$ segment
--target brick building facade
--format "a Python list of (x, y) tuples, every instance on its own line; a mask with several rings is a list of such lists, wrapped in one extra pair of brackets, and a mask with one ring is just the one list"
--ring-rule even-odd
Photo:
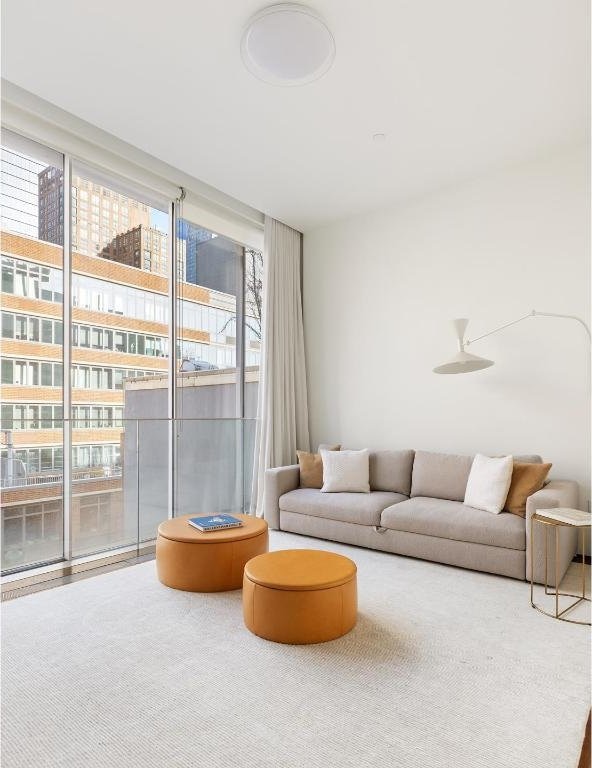
[[(121, 467), (125, 379), (166, 373), (168, 365), (168, 279), (156, 270), (149, 271), (84, 253), (72, 252), (72, 421), (73, 473), (72, 534), (81, 552), (92, 550), (93, 535), (104, 547), (115, 546), (126, 538), (122, 514)], [(9, 434), (14, 446), (10, 457), (22, 461), (26, 474), (26, 486), (9, 488), (3, 477), (2, 519), (4, 568), (18, 567), (19, 553), (26, 549), (28, 560), (39, 542), (39, 559), (49, 559), (50, 532), (62, 500), (61, 472), (63, 465), (63, 349), (62, 332), (63, 294), (63, 247), (31, 237), (2, 232), (2, 456), (9, 459), (6, 443)], [(233, 366), (234, 338), (220, 333), (232, 313), (235, 298), (195, 285), (183, 284), (184, 317), (191, 318), (180, 331), (181, 346), (199, 350), (194, 356), (205, 356), (209, 350)], [(146, 413), (145, 418), (166, 418), (166, 413)], [(58, 222), (45, 225), (59, 237)]]

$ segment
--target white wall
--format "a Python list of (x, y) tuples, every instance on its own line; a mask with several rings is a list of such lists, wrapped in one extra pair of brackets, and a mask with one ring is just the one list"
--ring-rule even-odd
[(408, 447), (464, 453), (539, 453), (554, 464), (550, 476), (576, 479), (581, 484), (582, 502), (590, 498), (590, 445), (589, 344), (583, 328), (573, 321), (533, 318), (474, 345), (473, 352), (496, 361), (491, 369), (459, 376), (437, 376), (431, 370), (456, 352), (456, 344), (450, 321), (453, 317), (470, 317), (469, 339), (535, 309), (580, 315), (589, 323), (590, 290), (588, 158), (582, 147), (432, 194), (418, 201), (342, 221), (304, 234), (304, 311), (312, 443), (340, 441), (351, 447)]

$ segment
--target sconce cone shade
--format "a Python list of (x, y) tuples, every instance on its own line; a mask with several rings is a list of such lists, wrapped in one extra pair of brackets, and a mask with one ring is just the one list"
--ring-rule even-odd
[(434, 368), (433, 372), (437, 374), (456, 374), (472, 372), (484, 369), (494, 365), (494, 361), (489, 360), (466, 352), (463, 349), (448, 361)]
[(495, 363), (490, 360), (468, 353), (464, 349), (465, 343), (464, 339), (467, 326), (470, 321), (466, 318), (458, 318), (453, 321), (453, 326), (457, 337), (459, 352), (452, 358), (448, 361), (434, 368), (433, 372), (437, 374), (455, 374), (466, 373), (481, 370), (491, 366)]

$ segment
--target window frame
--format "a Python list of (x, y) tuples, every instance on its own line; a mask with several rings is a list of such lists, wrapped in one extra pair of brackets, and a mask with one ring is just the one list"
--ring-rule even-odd
[[(9, 293), (61, 304), (69, 298), (68, 280), (74, 278), (73, 272), (66, 277), (66, 266), (71, 267), (70, 261), (74, 244), (67, 239), (62, 245), (64, 253), (64, 270), (58, 270), (45, 265), (33, 265), (25, 270), (21, 262), (17, 270), (17, 259), (12, 259), (10, 264), (2, 261), (2, 289)], [(137, 319), (150, 319), (166, 325), (169, 317), (176, 317), (176, 310), (173, 284), (176, 278), (176, 270), (169, 266), (169, 278), (172, 282), (167, 296), (151, 291), (144, 291), (139, 295), (129, 295), (122, 303), (107, 292), (88, 292), (84, 303), (88, 308), (125, 316), (124, 308), (131, 307)], [(25, 386), (41, 386), (64, 387), (64, 364), (41, 360), (28, 362), (22, 367), (19, 377)], [(172, 359), (168, 369), (174, 376), (168, 380), (169, 395), (176, 385), (176, 371), (175, 364), (177, 341), (182, 344), (182, 328), (174, 324), (172, 335), (163, 337), (152, 334), (142, 334), (145, 356), (164, 357), (170, 352)], [(86, 210), (89, 222), (92, 214), (91, 184), (86, 190), (71, 190), (68, 185), (67, 194), (61, 194), (56, 202), (60, 212), (62, 230), (67, 230), (70, 222), (70, 204), (74, 213), (78, 204)], [(37, 319), (27, 321), (26, 341), (39, 341), (46, 344), (58, 344), (58, 321), (53, 321), (50, 328), (48, 318), (40, 315)], [(115, 391), (124, 388), (124, 378), (130, 375), (149, 376), (155, 374), (155, 370), (132, 370), (115, 366), (101, 369), (101, 379), (109, 382), (108, 370), (111, 377), (111, 389)], [(109, 329), (114, 341), (110, 344), (104, 329), (94, 326), (90, 326), (97, 329), (97, 339), (93, 339), (92, 333), (88, 344), (83, 345), (88, 349), (115, 349), (114, 330)], [(45, 428), (49, 421), (49, 404), (32, 405), (31, 416), (36, 422), (38, 429)], [(71, 358), (64, 353), (63, 362), (68, 364), (65, 388), (69, 393), (76, 387), (79, 368), (71, 363)], [(75, 346), (73, 333), (74, 325), (69, 317), (62, 326), (62, 347), (71, 351)], [(2, 380), (10, 378), (12, 383), (16, 380), (15, 360), (3, 361)], [(206, 205), (198, 215), (187, 214), (192, 221), (200, 220), (204, 216), (204, 228), (210, 226), (214, 232), (221, 225), (207, 221), (209, 215)], [(136, 334), (136, 344), (128, 335), (126, 345), (120, 344), (127, 354), (138, 354), (140, 349), (140, 334)], [(37, 468), (40, 472), (49, 466), (49, 454), (38, 452), (46, 448), (39, 448), (36, 455)], [(133, 207), (147, 211), (147, 205), (139, 201), (131, 204), (128, 212), (121, 204), (121, 218), (133, 215)], [(68, 180), (71, 173), (71, 158), (66, 153), (62, 158), (64, 179)], [(243, 348), (243, 365), (237, 367), (236, 388), (244, 387), (244, 352)], [(109, 419), (110, 425), (123, 417), (123, 412), (115, 406)], [(253, 243), (247, 238), (228, 232), (224, 236), (245, 243), (245, 247)], [(101, 460), (112, 453), (114, 457), (118, 455), (118, 446), (110, 446), (108, 451), (101, 448)], [(167, 417), (170, 421), (179, 418), (172, 398)], [(169, 253), (153, 254), (162, 265), (168, 264)], [(207, 344), (203, 347), (211, 357), (216, 355), (216, 347)], [(70, 307), (77, 306), (77, 297), (72, 289)], [(58, 280), (66, 289), (56, 290), (54, 276), (58, 276)], [(66, 465), (73, 466), (72, 451), (66, 458)], [(99, 460), (96, 450), (87, 465)], [(105, 423), (107, 416), (104, 408), (101, 412), (101, 423)], [(69, 507), (64, 513), (64, 526), (70, 512)], [(169, 220), (169, 231), (174, 231), (175, 224)], [(80, 367), (90, 373), (90, 365)], [(52, 171), (48, 176), (48, 181), (56, 174)], [(167, 194), (167, 198), (171, 201), (175, 195)], [(71, 551), (64, 554), (71, 560)], [(244, 293), (244, 281), (239, 290)], [(173, 207), (172, 201), (169, 206), (169, 214)], [(176, 268), (183, 267), (180, 260)], [(236, 418), (241, 418), (242, 414), (237, 412)], [(240, 358), (237, 352), (236, 358), (237, 364)], [(197, 348), (197, 342), (190, 342)], [(96, 202), (100, 207), (100, 197)], [(55, 418), (56, 410), (51, 413)], [(110, 175), (110, 170), (103, 173)]]

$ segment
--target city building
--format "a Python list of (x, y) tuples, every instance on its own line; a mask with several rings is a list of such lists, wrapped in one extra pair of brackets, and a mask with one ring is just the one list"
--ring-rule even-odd
[[(38, 175), (38, 236), (40, 240), (53, 243), (60, 244), (64, 242), (63, 171), (52, 166), (47, 166)], [(72, 231), (77, 237), (77, 243), (80, 238), (80, 228), (77, 215), (73, 213), (72, 220)]]
[[(71, 412), (64, 414), (63, 251), (63, 224), (58, 213), (63, 210), (62, 171), (53, 165), (42, 169), (32, 157), (5, 149), (3, 156), (3, 191), (13, 203), (3, 210), (1, 238), (2, 254), (1, 392), (2, 466), (2, 567), (4, 571), (59, 557), (65, 429), (71, 428), (71, 527), (75, 553), (82, 554), (127, 544), (133, 536), (122, 495), (124, 433), (135, 430), (138, 414), (132, 422), (125, 409), (126, 382), (168, 379), (170, 305), (167, 269), (167, 234), (149, 225), (150, 209), (146, 205), (77, 176), (72, 186), (71, 365)], [(184, 281), (186, 241), (178, 239), (180, 292), (176, 310), (179, 326), (177, 358), (200, 361), (214, 369), (232, 369), (236, 364), (236, 296)], [(246, 358), (251, 365), (258, 363), (259, 339), (248, 336)], [(139, 415), (146, 419), (167, 417), (166, 402)], [(93, 216), (99, 216), (99, 233), (104, 230), (104, 239), (89, 240)], [(225, 242), (236, 260), (241, 256), (234, 243), (216, 237), (222, 254)], [(142, 222), (114, 234), (116, 227), (126, 227), (134, 217)], [(37, 211), (38, 236), (34, 229), (33, 212)], [(212, 270), (203, 273), (205, 279), (212, 277)]]
[(197, 226), (190, 222), (184, 219), (179, 219), (177, 229), (177, 236), (180, 242), (184, 242), (185, 252), (185, 267), (186, 273), (185, 278), (188, 283), (198, 284), (197, 271), (197, 248), (200, 243), (211, 240), (215, 236), (212, 232)]
[[(71, 200), (71, 237), (73, 250), (84, 255), (103, 255), (107, 258), (113, 254), (114, 248), (113, 244), (120, 233), (129, 231), (140, 225), (150, 228), (150, 214), (148, 205), (74, 173), (72, 177)], [(39, 172), (38, 197), (39, 220), (38, 227), (39, 240), (58, 244), (63, 242), (63, 214), (61, 206), (63, 183), (63, 171), (52, 166), (48, 166)]]
[[(117, 235), (100, 253), (101, 257), (123, 264), (147, 271), (163, 275), (168, 275), (168, 234), (162, 232), (155, 227), (150, 227), (140, 224), (132, 229)], [(186, 256), (186, 241), (179, 237), (178, 242), (177, 265), (177, 276), (180, 281), (185, 282)]]
[[(0, 209), (4, 229), (34, 238), (38, 237), (40, 224), (39, 201), (39, 175), (47, 170), (46, 178), (50, 176), (50, 171), (61, 172), (39, 159), (31, 157), (18, 150), (18, 140), (15, 148), (2, 145), (0, 153), (0, 168), (2, 183), (0, 187)], [(55, 218), (55, 229), (57, 238), (59, 231), (59, 213)]]

